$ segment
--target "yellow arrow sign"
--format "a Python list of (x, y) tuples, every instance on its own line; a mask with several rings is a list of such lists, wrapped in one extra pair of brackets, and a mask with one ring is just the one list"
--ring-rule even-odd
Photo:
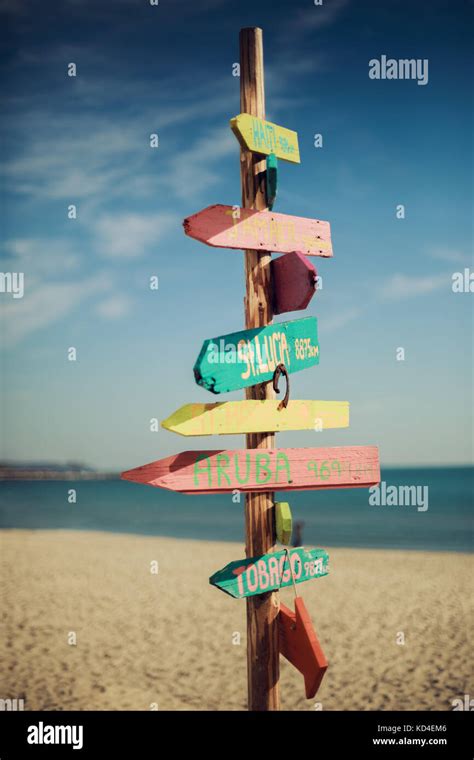
[(278, 409), (279, 400), (244, 400), (233, 402), (187, 404), (177, 410), (161, 423), (161, 427), (185, 436), (217, 435), (222, 434), (241, 434), (259, 432), (272, 432), (298, 430), (320, 430), (349, 427), (349, 403), (345, 401), (290, 400), (286, 408)]
[(243, 148), (265, 155), (275, 154), (280, 159), (295, 163), (300, 163), (300, 158), (298, 142), (298, 136), (296, 132), (247, 114), (243, 113), (230, 120), (230, 126)]

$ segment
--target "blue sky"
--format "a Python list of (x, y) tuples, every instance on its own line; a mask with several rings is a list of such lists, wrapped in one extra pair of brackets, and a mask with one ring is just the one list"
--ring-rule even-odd
[[(319, 367), (292, 376), (292, 397), (351, 401), (351, 425), (348, 430), (281, 434), (278, 446), (378, 444), (383, 464), (438, 465), (472, 462), (472, 293), (452, 293), (452, 273), (472, 266), (472, 108), (468, 18), (472, 3), (342, 0), (270, 2), (239, 0), (161, 0), (156, 8), (144, 0), (68, 0), (43, 3), (6, 0), (0, 4), (8, 20), (2, 50), (4, 81), (2, 141), (2, 271), (25, 272), (25, 295), (21, 300), (1, 293), (3, 458), (19, 460), (80, 460), (98, 468), (125, 469), (189, 448), (242, 447), (242, 437), (184, 439), (166, 431), (150, 432), (150, 418), (163, 419), (184, 403), (243, 398), (241, 391), (217, 398), (195, 385), (192, 368), (204, 339), (243, 328), (243, 253), (210, 248), (183, 235), (182, 219), (212, 203), (240, 203), (239, 148), (227, 121), (239, 112), (239, 79), (232, 76), (232, 64), (238, 60), (238, 32), (242, 26), (261, 26), (264, 31), (267, 118), (298, 132), (302, 164), (280, 164), (277, 211), (331, 222), (334, 259), (312, 259), (324, 283), (307, 310), (277, 319), (318, 316), (321, 359)], [(381, 57), (429, 59), (429, 82), (368, 79), (368, 61)], [(149, 148), (149, 134), (159, 133), (159, 149)], [(405, 204), (406, 219), (396, 219), (396, 204)], [(314, 133), (323, 134), (323, 149), (313, 147)], [(67, 219), (68, 205), (77, 205), (77, 220)], [(150, 291), (149, 277), (159, 276), (159, 291)], [(77, 63), (77, 77), (66, 76), (69, 62)], [(66, 359), (71, 345), (77, 349), (77, 362)], [(405, 361), (396, 361), (397, 347), (405, 348)]]

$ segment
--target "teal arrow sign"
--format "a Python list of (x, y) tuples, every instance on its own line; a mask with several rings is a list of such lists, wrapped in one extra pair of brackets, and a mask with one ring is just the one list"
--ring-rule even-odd
[(270, 325), (265, 327), (241, 331), (205, 340), (194, 367), (194, 373), (197, 384), (216, 394), (240, 389), (260, 383), (272, 380), (276, 366), (282, 362), (290, 374), (310, 367), (319, 363), (319, 349), (316, 318), (308, 317), (302, 319)]
[(266, 158), (266, 194), (267, 206), (269, 210), (272, 210), (273, 208), (277, 193), (278, 165), (278, 158), (272, 153)]
[[(306, 549), (301, 547), (268, 554), (257, 557), (235, 561), (230, 563), (210, 577), (209, 582), (235, 598), (241, 598), (277, 590), (282, 587), (292, 585), (294, 576), (295, 584), (320, 577), (328, 574), (328, 565), (329, 557), (325, 550), (316, 548)], [(288, 552), (290, 557), (291, 567), (289, 563)]]

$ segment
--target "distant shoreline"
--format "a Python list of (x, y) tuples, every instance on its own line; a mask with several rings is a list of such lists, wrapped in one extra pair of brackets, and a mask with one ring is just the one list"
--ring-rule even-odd
[[(139, 487), (121, 480), (117, 473), (76, 467), (73, 463), (64, 469), (23, 467), (14, 473), (14, 479), (4, 479), (0, 487), (0, 524), (1, 528), (42, 529), (103, 530), (114, 533), (132, 533), (136, 535), (167, 535), (179, 538), (200, 538), (216, 541), (242, 541), (244, 496), (237, 502), (227, 495), (216, 494), (213, 498), (187, 495), (147, 486)], [(386, 501), (381, 491), (379, 504), (371, 496), (368, 489), (327, 489), (323, 491), (294, 492), (290, 502), (294, 519), (304, 522), (304, 542), (313, 545), (416, 549), (456, 552), (473, 550), (472, 517), (472, 499), (474, 472), (472, 467), (418, 469), (382, 469), (382, 481), (400, 494), (402, 489), (414, 490), (416, 495), (421, 487), (426, 511), (420, 511), (418, 502)]]
[(93, 481), (116, 480), (120, 479), (120, 473), (116, 472), (98, 472), (91, 470), (60, 470), (48, 469), (40, 470), (32, 468), (0, 467), (0, 481), (4, 482), (21, 481), (87, 481)]
[[(56, 465), (35, 466), (13, 465), (0, 465), (0, 482), (30, 481), (99, 481), (120, 480), (120, 471), (97, 471), (88, 467), (71, 467)], [(474, 464), (464, 463), (443, 466), (437, 465), (382, 465), (382, 472), (406, 470), (447, 470), (474, 469)]]

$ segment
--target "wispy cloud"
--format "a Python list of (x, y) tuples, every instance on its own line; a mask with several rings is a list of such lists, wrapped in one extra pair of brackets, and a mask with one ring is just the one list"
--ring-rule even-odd
[(350, 323), (354, 321), (361, 315), (364, 310), (362, 307), (354, 307), (354, 308), (343, 310), (333, 315), (329, 315), (324, 321), (324, 331), (328, 333), (335, 332)]
[(288, 31), (303, 33), (330, 26), (336, 22), (345, 8), (349, 5), (349, 0), (325, 0), (321, 5), (312, 4), (308, 9), (300, 10), (288, 24)]
[[(137, 97), (131, 98), (136, 104), (134, 113), (123, 112), (120, 116), (97, 116), (94, 106), (80, 116), (65, 111), (54, 115), (45, 110), (32, 110), (23, 103), (17, 118), (36, 125), (24, 146), (22, 153), (14, 156), (1, 167), (8, 191), (42, 202), (62, 200), (66, 203), (80, 202), (94, 212), (98, 207), (109, 205), (111, 200), (122, 200), (130, 206), (130, 200), (146, 201), (160, 185), (180, 199), (188, 196), (197, 185), (195, 177), (191, 179), (188, 166), (198, 164), (201, 172), (200, 184), (207, 186), (218, 179), (219, 173), (213, 169), (236, 144), (224, 117), (218, 119), (223, 126), (221, 130), (201, 129), (201, 133), (186, 142), (184, 150), (172, 127), (184, 123), (197, 123), (203, 119), (212, 120), (213, 114), (232, 114), (230, 94), (227, 89), (228, 104), (216, 86), (213, 97), (183, 99), (178, 103), (161, 99), (169, 105), (158, 110), (149, 107), (150, 97), (138, 116)], [(149, 136), (155, 132), (160, 135), (160, 148), (150, 149)], [(103, 97), (104, 84), (100, 83), (97, 97)], [(91, 88), (85, 85), (89, 98)]]
[(236, 140), (227, 124), (208, 132), (202, 137), (194, 142), (190, 148), (181, 152), (170, 161), (170, 169), (166, 176), (166, 183), (178, 198), (185, 200), (198, 196), (209, 187), (220, 181), (219, 166), (219, 161), (227, 155), (235, 154), (237, 161), (239, 153)]
[(442, 274), (418, 276), (401, 274), (395, 274), (378, 288), (378, 300), (399, 300), (416, 295), (429, 293), (444, 287), (450, 287), (451, 283), (451, 273), (442, 273)]
[[(327, 54), (320, 51), (304, 54), (300, 51), (298, 57), (294, 57), (294, 45), (289, 45), (286, 52), (284, 47), (280, 49), (277, 63), (265, 66), (265, 81), (267, 118), (272, 121), (272, 112), (279, 112), (285, 110), (286, 119), (288, 116), (287, 111), (296, 106), (311, 103), (314, 97), (303, 91), (302, 87), (295, 88), (293, 83), (306, 75), (312, 75), (316, 72), (323, 72), (328, 70), (329, 66)], [(286, 47), (287, 40), (284, 43)]]
[(99, 302), (95, 308), (96, 313), (108, 320), (113, 320), (121, 318), (127, 315), (131, 310), (133, 303), (129, 297), (121, 295), (111, 295), (111, 296)]
[(328, 332), (335, 332), (361, 317), (372, 309), (379, 308), (381, 302), (394, 302), (431, 293), (444, 288), (451, 288), (451, 279), (452, 273), (443, 273), (434, 275), (416, 276), (397, 273), (390, 277), (370, 285), (370, 293), (361, 298), (362, 305), (350, 307), (327, 317), (324, 321), (324, 329)]
[(43, 277), (54, 278), (78, 269), (80, 262), (80, 257), (74, 244), (70, 240), (59, 238), (28, 237), (11, 239), (4, 242), (2, 249), (4, 264), (9, 270), (25, 272), (31, 280)]
[(56, 117), (55, 128), (51, 130), (51, 114), (43, 114), (36, 121), (35, 138), (27, 146), (24, 153), (3, 166), (9, 190), (36, 198), (55, 200), (62, 199), (72, 202), (79, 199), (100, 196), (105, 200), (119, 183), (126, 178), (131, 169), (129, 159), (134, 155), (132, 166), (136, 171), (141, 156), (143, 162), (146, 155), (142, 130), (135, 129), (130, 125), (113, 123), (85, 116), (78, 120), (71, 116)]
[[(228, 119), (238, 112), (238, 82), (232, 78), (230, 67), (212, 80), (212, 89), (205, 75), (197, 80), (182, 69), (166, 79), (159, 79), (159, 99), (156, 98), (156, 83), (152, 77), (138, 77), (118, 60), (112, 68), (109, 60), (92, 46), (59, 44), (46, 48), (41, 44), (18, 51), (10, 64), (11, 81), (23, 76), (37, 63), (51, 71), (51, 77), (39, 81), (38, 87), (18, 95), (17, 89), (11, 91), (6, 100), (6, 131), (18, 129), (18, 125), (34, 125), (34, 130), (28, 130), (28, 139), (13, 143), (22, 146), (2, 167), (8, 191), (33, 201), (75, 203), (80, 204), (78, 224), (88, 223), (100, 210), (120, 201), (130, 207), (131, 200), (145, 204), (161, 187), (171, 199), (187, 200), (220, 181), (220, 163), (224, 157), (238, 151), (237, 143), (228, 126)], [(295, 78), (322, 66), (321, 53), (294, 57), (294, 51), (282, 50), (276, 66), (266, 65), (266, 78), (273, 113), (305, 101), (291, 85)], [(66, 75), (67, 61), (75, 61), (78, 67), (78, 76), (72, 79)], [(149, 135), (154, 132), (160, 135), (160, 148), (152, 150), (149, 145)], [(187, 125), (185, 145), (181, 131), (174, 128)], [(52, 80), (55, 86), (52, 93), (45, 93), (46, 81), (50, 87)], [(209, 1), (208, 8), (221, 4), (221, 0)]]
[[(96, 20), (103, 19), (110, 22), (110, 9), (107, 3), (99, 2), (95, 0), (59, 0), (55, 3), (50, 0), (48, 9), (57, 15), (72, 14), (74, 19), (86, 18), (89, 22), (92, 16)], [(169, 8), (162, 2), (153, 9), (158, 13), (165, 11), (168, 20), (174, 20), (176, 24), (182, 22), (183, 18), (205, 12), (215, 10), (229, 1), (227, 0), (199, 0), (199, 2), (189, 2), (189, 0), (173, 0)], [(33, 0), (0, 0), (0, 12), (17, 15), (17, 14), (30, 15), (41, 10), (41, 3)], [(127, 12), (136, 11), (137, 0), (114, 0), (117, 16), (123, 8)]]
[(442, 247), (438, 248), (435, 248), (429, 251), (429, 255), (433, 258), (447, 263), (458, 264), (469, 264), (470, 259), (468, 255), (459, 250), (446, 247)]
[(110, 258), (123, 259), (133, 259), (144, 255), (151, 247), (155, 247), (161, 238), (171, 229), (175, 228), (179, 223), (179, 218), (175, 215), (163, 213), (149, 214), (130, 213), (128, 214), (107, 214), (98, 219), (94, 226), (96, 237), (96, 246), (100, 255)]
[(47, 283), (35, 287), (30, 292), (28, 280), (25, 284), (25, 294), (22, 299), (14, 300), (2, 300), (0, 310), (2, 318), (2, 329), (4, 345), (8, 347), (12, 346), (28, 336), (43, 329), (63, 317), (76, 308), (83, 302), (95, 294), (107, 291), (110, 287), (110, 277), (98, 276), (77, 282)]
[[(30, 335), (49, 327), (73, 312), (84, 302), (90, 302), (90, 307), (101, 317), (108, 320), (121, 318), (129, 313), (133, 302), (130, 296), (116, 293), (115, 277), (103, 271), (94, 276), (85, 274), (84, 266), (87, 260), (79, 243), (63, 238), (30, 238), (7, 239), (2, 248), (4, 271), (24, 272), (24, 296), (19, 300), (3, 294), (0, 304), (0, 311), (2, 326), (2, 343), (7, 347), (14, 346)], [(137, 214), (130, 220), (126, 217), (103, 217), (98, 223), (100, 228), (92, 244), (95, 250), (102, 244), (104, 256), (141, 256), (146, 247), (155, 243), (164, 232), (169, 220), (158, 215), (143, 217)]]

